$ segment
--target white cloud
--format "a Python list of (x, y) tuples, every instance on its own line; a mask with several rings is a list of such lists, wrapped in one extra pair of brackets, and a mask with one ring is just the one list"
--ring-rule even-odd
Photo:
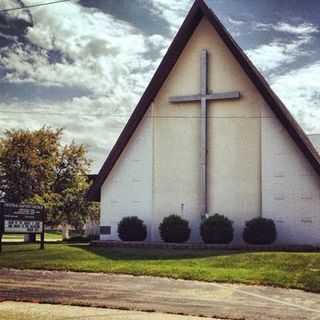
[(245, 21), (237, 19), (230, 17), (227, 18), (227, 19), (229, 23), (235, 26), (240, 26), (246, 23)]
[[(13, 83), (20, 82), (32, 83), (36, 86), (54, 86), (82, 88), (89, 89), (92, 93), (88, 96), (76, 98), (60, 103), (50, 102), (38, 104), (34, 102), (28, 105), (22, 102), (13, 101), (0, 105), (1, 110), (12, 110), (20, 114), (4, 114), (12, 120), (0, 120), (1, 127), (24, 128), (34, 129), (46, 124), (56, 127), (65, 127), (65, 141), (70, 141), (75, 137), (77, 142), (83, 142), (90, 145), (90, 154), (95, 160), (95, 172), (99, 167), (118, 136), (158, 64), (160, 56), (169, 44), (169, 40), (163, 36), (155, 34), (147, 36), (128, 23), (116, 19), (110, 15), (101, 12), (94, 9), (84, 8), (75, 2), (67, 2), (62, 4), (36, 8), (33, 11), (34, 26), (28, 29), (26, 36), (32, 45), (20, 44), (16, 43), (10, 48), (2, 48), (0, 53), (1, 57), (0, 64), (8, 71), (5, 80)], [(50, 50), (62, 53), (62, 59), (53, 62), (50, 57)]]
[(291, 35), (290, 40), (277, 39), (268, 44), (264, 44), (256, 48), (245, 51), (248, 55), (262, 72), (267, 72), (275, 69), (281, 66), (289, 64), (297, 60), (297, 58), (304, 56), (309, 55), (308, 51), (304, 49), (305, 45), (310, 43), (314, 38), (314, 33), (319, 32), (318, 28), (312, 24), (308, 23), (304, 23), (297, 25), (292, 25), (284, 22), (280, 22), (276, 24), (267, 24), (259, 23), (255, 24), (255, 29), (262, 31), (277, 31)]
[(259, 31), (270, 31), (272, 30), (280, 32), (298, 35), (306, 35), (315, 33), (319, 32), (319, 28), (311, 23), (303, 23), (296, 25), (290, 24), (286, 22), (278, 22), (277, 24), (273, 24), (257, 23), (254, 24), (254, 28)]
[[(85, 9), (75, 3), (66, 3), (48, 8), (44, 7), (34, 10), (34, 26), (29, 28), (26, 36), (32, 44), (39, 46), (43, 50), (36, 50), (30, 46), (16, 46), (5, 52), (5, 59), (3, 63), (11, 70), (6, 79), (13, 81), (32, 81), (44, 84), (67, 85), (85, 87), (100, 95), (113, 92), (117, 86), (126, 86), (131, 89), (128, 83), (124, 83), (123, 79), (130, 78), (140, 90), (146, 84), (146, 77), (134, 72), (151, 64), (143, 55), (147, 53), (146, 38), (127, 23), (115, 20), (112, 16), (90, 9)], [(65, 58), (59, 62), (51, 63), (48, 54), (48, 50), (56, 50), (63, 53)], [(163, 49), (161, 41), (158, 45), (159, 50)], [(73, 62), (69, 62), (70, 58)]]
[(274, 26), (273, 29), (276, 31), (285, 32), (293, 34), (299, 34), (303, 35), (308, 34), (315, 33), (319, 32), (319, 29), (317, 27), (310, 23), (303, 23), (295, 26), (287, 23), (281, 22), (280, 22)]
[(256, 48), (245, 51), (249, 57), (258, 68), (263, 72), (267, 72), (275, 69), (281, 66), (289, 64), (295, 61), (299, 57), (310, 54), (303, 49), (304, 45), (310, 42), (312, 38), (309, 36), (304, 36), (294, 40), (290, 42), (286, 42), (279, 40), (274, 41), (269, 44), (264, 44)]
[(260, 31), (269, 31), (273, 29), (273, 25), (272, 24), (268, 24), (262, 23), (258, 22), (260, 23), (255, 23), (254, 25), (254, 29)]
[[(149, 51), (161, 52), (168, 47), (168, 39), (155, 34), (148, 37), (142, 34), (128, 23), (116, 19), (109, 15), (96, 10), (82, 7), (76, 3), (71, 2), (51, 6), (49, 10), (47, 7), (41, 7), (33, 10), (34, 26), (29, 28), (26, 36), (33, 45), (39, 46), (43, 50), (36, 50), (30, 46), (18, 46), (2, 51), (6, 58), (2, 62), (11, 71), (7, 76), (7, 80), (14, 81), (31, 81), (46, 85), (63, 85), (83, 87), (88, 88), (98, 95), (111, 94), (120, 87), (124, 91), (142, 92), (155, 68), (153, 59), (147, 59)], [(55, 50), (63, 53), (64, 57), (62, 61), (51, 63), (48, 54), (48, 50)]]
[(155, 14), (161, 15), (168, 23), (170, 25), (170, 29), (172, 34), (176, 33), (180, 25), (181, 25), (186, 14), (191, 7), (193, 0), (174, 0), (176, 1), (168, 0), (151, 0), (154, 5), (155, 10), (156, 10)]
[(256, 66), (264, 73), (268, 72), (270, 81), (272, 87), (306, 131), (310, 132), (320, 132), (320, 61), (312, 64), (279, 76), (275, 71), (281, 67), (289, 65), (304, 56), (312, 54), (304, 48), (314, 40), (314, 34), (320, 31), (314, 25), (305, 23), (297, 25), (291, 25), (283, 22), (274, 25), (268, 24), (257, 24), (256, 29), (261, 30), (276, 31), (290, 34), (290, 40), (277, 39), (269, 44), (264, 44), (256, 48), (245, 51)]
[(290, 72), (286, 74), (272, 79), (271, 82), (272, 87), (282, 100), (287, 106), (306, 131), (311, 132), (320, 132), (320, 59), (319, 61), (307, 66)]

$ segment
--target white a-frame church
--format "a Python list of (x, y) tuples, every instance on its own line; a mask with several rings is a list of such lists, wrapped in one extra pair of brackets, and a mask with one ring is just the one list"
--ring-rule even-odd
[(277, 244), (320, 244), (320, 157), (311, 142), (286, 108), (203, 0), (196, 0), (159, 67), (106, 160), (89, 192), (89, 199), (101, 202), (101, 240), (118, 240), (117, 225), (124, 216), (137, 216), (144, 220), (148, 229), (148, 241), (160, 241), (158, 226), (163, 218), (171, 214), (181, 215), (189, 221), (192, 230), (190, 241), (200, 241), (199, 228), (202, 216), (217, 213), (225, 215), (234, 222), (235, 234), (234, 244), (241, 242), (241, 234), (246, 221), (259, 216), (274, 219), (278, 232)]

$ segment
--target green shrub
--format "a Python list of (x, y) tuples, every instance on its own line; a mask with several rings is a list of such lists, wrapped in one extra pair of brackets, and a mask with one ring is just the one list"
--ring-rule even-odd
[(250, 244), (263, 245), (272, 244), (276, 240), (277, 234), (275, 223), (272, 219), (268, 219), (260, 217), (246, 222), (246, 225), (243, 232), (243, 239), (246, 243)]
[(191, 230), (190, 230), (189, 226), (189, 222), (186, 220), (177, 215), (171, 215), (169, 216), (164, 218), (162, 222), (159, 227), (160, 235), (162, 240), (166, 242), (175, 243), (181, 243), (185, 242), (189, 239)]
[(118, 232), (119, 238), (123, 241), (144, 241), (146, 238), (147, 234), (147, 230), (146, 226), (142, 220), (135, 216), (132, 216), (128, 217), (124, 217), (120, 222), (118, 225)]
[(232, 221), (228, 219), (228, 218), (224, 216), (219, 214), (214, 215), (209, 217), (202, 221), (200, 228), (200, 232), (202, 239), (205, 243), (214, 244), (226, 244), (230, 243), (233, 239), (234, 229), (233, 231)]

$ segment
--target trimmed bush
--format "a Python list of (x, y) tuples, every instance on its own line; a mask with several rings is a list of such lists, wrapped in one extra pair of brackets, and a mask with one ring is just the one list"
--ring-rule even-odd
[(181, 243), (185, 242), (189, 239), (191, 231), (189, 227), (189, 222), (181, 217), (177, 215), (171, 215), (169, 216), (164, 218), (162, 222), (159, 227), (160, 235), (162, 240), (166, 242), (173, 243)]
[(146, 226), (143, 221), (136, 216), (131, 216), (127, 217), (124, 217), (120, 222), (118, 225), (118, 232), (119, 238), (123, 241), (144, 241), (146, 238), (147, 234), (147, 230)]
[(228, 218), (224, 216), (219, 214), (214, 215), (209, 217), (202, 221), (200, 228), (200, 232), (202, 239), (205, 243), (212, 244), (226, 244), (230, 243), (233, 239), (234, 229), (233, 231), (232, 221), (228, 219)]
[(250, 244), (261, 245), (265, 245), (272, 244), (276, 240), (277, 234), (275, 223), (272, 219), (268, 219), (260, 217), (246, 222), (246, 225), (243, 232), (243, 239), (246, 243)]

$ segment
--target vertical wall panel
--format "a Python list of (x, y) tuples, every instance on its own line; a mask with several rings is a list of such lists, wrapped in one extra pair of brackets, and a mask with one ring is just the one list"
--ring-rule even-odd
[(101, 226), (111, 226), (111, 235), (101, 235), (101, 240), (118, 240), (117, 230), (117, 226), (122, 217), (129, 216), (137, 216), (144, 220), (148, 227), (148, 233), (150, 238), (152, 210), (152, 119), (149, 111), (141, 122), (139, 126), (108, 177), (103, 185), (101, 192)]
[(263, 216), (274, 219), (276, 223), (278, 231), (278, 243), (283, 244), (320, 244), (320, 191), (319, 178), (309, 164), (306, 159), (277, 119), (269, 114), (270, 117), (263, 118), (262, 125), (262, 166)]

